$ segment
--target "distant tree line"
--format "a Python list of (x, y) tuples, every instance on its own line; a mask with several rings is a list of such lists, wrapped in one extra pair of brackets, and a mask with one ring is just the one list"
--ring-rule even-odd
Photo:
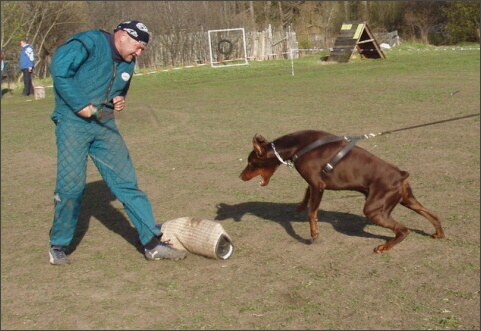
[[(218, 29), (243, 28), (247, 31), (264, 31), (269, 27), (276, 31), (292, 31), (296, 33), (300, 48), (329, 48), (343, 23), (353, 21), (367, 21), (373, 33), (397, 31), (402, 40), (435, 45), (452, 45), (464, 42), (480, 42), (480, 1), (475, 1), (1, 1), (1, 47), (11, 65), (17, 65), (20, 39), (26, 39), (36, 49), (36, 74), (40, 77), (47, 77), (49, 61), (55, 49), (73, 34), (88, 29), (101, 29), (111, 32), (118, 23), (125, 20), (136, 19), (143, 21), (152, 33), (152, 42), (137, 64), (142, 68), (185, 64), (186, 58), (171, 56), (180, 53), (183, 49), (195, 47), (204, 42), (188, 37), (194, 35), (204, 38), (208, 30)], [(169, 50), (169, 61), (157, 49)]]

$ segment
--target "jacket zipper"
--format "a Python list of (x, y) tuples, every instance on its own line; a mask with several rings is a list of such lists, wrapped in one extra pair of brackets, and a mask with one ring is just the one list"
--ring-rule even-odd
[[(109, 105), (109, 100), (108, 100), (110, 92), (112, 88), (116, 75), (117, 67), (114, 61), (113, 69), (113, 73), (110, 80), (108, 88), (106, 93), (104, 102), (101, 105), (101, 109), (102, 111), (105, 105)], [(111, 105), (113, 109), (113, 104), (111, 104)]]

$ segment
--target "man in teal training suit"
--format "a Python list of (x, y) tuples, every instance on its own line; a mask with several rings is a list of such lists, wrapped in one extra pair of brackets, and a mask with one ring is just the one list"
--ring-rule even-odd
[(71, 263), (68, 248), (74, 237), (79, 217), (79, 212), (86, 184), (86, 173), (88, 156), (89, 155), (110, 190), (123, 205), (128, 216), (138, 232), (140, 241), (144, 248), (144, 255), (147, 260), (179, 260), (186, 257), (186, 251), (176, 249), (167, 243), (161, 241), (161, 227), (156, 226), (150, 201), (145, 193), (139, 189), (135, 171), (129, 152), (115, 122), (114, 111), (123, 111), (125, 104), (125, 100), (132, 78), (136, 59), (146, 47), (149, 41), (150, 34), (146, 26), (140, 21), (127, 21), (119, 24), (112, 34), (101, 30), (92, 30), (81, 32), (71, 37), (55, 51), (50, 67), (54, 87), (55, 107), (51, 118), (55, 124), (55, 130), (57, 150), (57, 176), (54, 194), (54, 213), (53, 222), (50, 232), (50, 247), (49, 251), (50, 263), (54, 265), (66, 265)]

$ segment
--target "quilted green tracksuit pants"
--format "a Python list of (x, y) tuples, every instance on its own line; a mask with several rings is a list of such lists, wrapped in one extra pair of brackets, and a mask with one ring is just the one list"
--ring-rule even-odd
[(113, 119), (103, 123), (92, 120), (67, 119), (57, 121), (55, 130), (57, 149), (57, 180), (54, 195), (55, 210), (53, 223), (50, 233), (50, 245), (68, 246), (74, 238), (76, 227), (78, 222), (81, 203), (86, 184), (87, 159), (89, 155), (109, 188), (115, 196), (123, 205), (132, 223), (138, 231), (140, 241), (144, 246), (154, 235), (159, 236), (161, 231), (156, 227), (150, 201), (144, 192), (139, 189), (135, 172), (127, 147)]

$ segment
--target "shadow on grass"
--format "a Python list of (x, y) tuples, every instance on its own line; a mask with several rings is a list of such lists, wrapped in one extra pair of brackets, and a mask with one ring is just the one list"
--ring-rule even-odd
[(139, 251), (143, 254), (143, 248), (140, 242), (137, 230), (131, 224), (124, 214), (111, 204), (116, 198), (111, 192), (103, 180), (93, 182), (88, 183), (85, 190), (77, 227), (75, 236), (70, 246), (71, 251), (75, 251), (78, 246), (89, 229), (90, 222), (93, 217), (100, 221), (106, 228), (122, 237)]
[[(75, 236), (70, 246), (70, 251), (74, 252), (87, 232), (92, 218), (99, 220), (105, 227), (123, 238), (143, 254), (143, 248), (138, 237), (138, 232), (122, 212), (111, 203), (116, 199), (103, 180), (87, 183), (85, 191)], [(306, 224), (306, 231), (309, 231), (306, 212), (296, 212), (297, 203), (285, 203), (257, 202), (253, 201), (230, 205), (223, 203), (217, 204), (217, 214), (214, 220), (219, 221), (230, 219), (240, 222), (245, 214), (254, 215), (262, 219), (269, 220), (281, 225), (290, 236), (301, 243), (308, 244), (312, 243), (311, 239), (298, 235), (292, 226), (292, 222), (302, 222)], [(381, 239), (386, 241), (392, 239), (393, 236), (386, 236), (369, 233), (364, 230), (366, 225), (370, 224), (366, 218), (358, 215), (348, 213), (319, 210), (318, 215), (319, 222), (329, 223), (337, 231), (346, 235)], [(424, 231), (410, 229), (414, 232), (428, 236)]]
[[(298, 204), (292, 203), (251, 202), (245, 202), (231, 205), (223, 203), (217, 204), (217, 213), (215, 220), (220, 221), (228, 219), (232, 219), (237, 222), (242, 221), (242, 217), (247, 214), (256, 216), (263, 219), (272, 221), (281, 225), (290, 236), (301, 243), (310, 244), (312, 243), (311, 239), (302, 237), (295, 232), (292, 226), (292, 222), (302, 222), (306, 223), (306, 232), (310, 231), (306, 212), (297, 212), (296, 208)], [(364, 230), (365, 226), (371, 223), (364, 217), (347, 213), (318, 210), (318, 222), (322, 222), (329, 223), (337, 231), (346, 235), (371, 238), (381, 239), (386, 241), (391, 239), (395, 236), (386, 236), (369, 233)], [(428, 236), (424, 231), (410, 229), (414, 232)], [(321, 233), (320, 238), (323, 238)]]
[(2, 97), (8, 93), (10, 92), (10, 93), (14, 90), (7, 88), (3, 88), (5, 89), (1, 89), (1, 95)]

